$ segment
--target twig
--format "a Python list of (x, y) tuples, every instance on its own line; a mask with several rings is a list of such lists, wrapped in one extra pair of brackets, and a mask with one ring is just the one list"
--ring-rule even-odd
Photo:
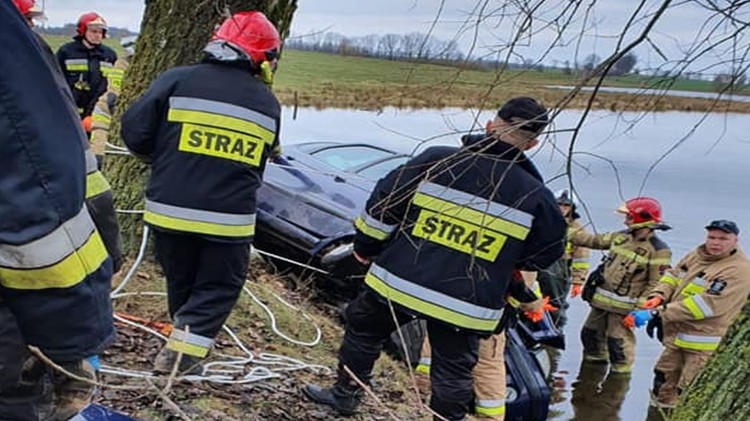
[[(182, 351), (177, 351), (177, 356), (170, 373), (170, 375), (164, 388), (161, 392), (165, 395), (168, 395), (178, 371), (183, 355)], [(189, 333), (189, 326), (185, 326), (185, 335), (187, 336)]]
[(192, 418), (187, 415), (176, 403), (172, 400), (148, 378), (145, 379), (149, 385), (162, 400), (166, 406), (176, 414), (182, 419), (186, 421), (192, 421)]
[(382, 408), (388, 415), (392, 420), (400, 421), (400, 419), (393, 414), (364, 382), (363, 382), (350, 370), (348, 366), (344, 365), (343, 367), (345, 372), (364, 390), (367, 395), (374, 399), (378, 406)]

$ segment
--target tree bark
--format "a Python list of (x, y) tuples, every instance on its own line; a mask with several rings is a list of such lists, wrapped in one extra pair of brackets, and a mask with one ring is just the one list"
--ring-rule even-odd
[(694, 381), (688, 390), (684, 392), (670, 420), (675, 421), (697, 421), (738, 420), (750, 414), (750, 304), (747, 304), (733, 325), (717, 351), (712, 357), (703, 371)]
[[(196, 63), (214, 28), (234, 12), (245, 10), (258, 10), (264, 12), (277, 27), (283, 40), (288, 34), (292, 18), (297, 6), (297, 0), (206, 0), (198, 1), (146, 0), (146, 6), (134, 57), (125, 78), (110, 132), (110, 143), (122, 145), (119, 136), (119, 118), (123, 111), (146, 90), (150, 83), (160, 74), (171, 67)], [(132, 157), (121, 155), (109, 155), (104, 168), (105, 173), (112, 185), (118, 209), (139, 210), (143, 208), (143, 194), (148, 168)], [(137, 214), (121, 214), (120, 221), (124, 251), (129, 254), (137, 247), (142, 217)]]

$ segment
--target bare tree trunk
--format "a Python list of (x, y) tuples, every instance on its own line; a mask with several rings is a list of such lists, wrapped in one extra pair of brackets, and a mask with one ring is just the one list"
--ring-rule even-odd
[[(297, 6), (297, 0), (213, 0), (193, 1), (147, 0), (135, 55), (125, 79), (110, 133), (110, 143), (121, 144), (119, 137), (119, 116), (135, 99), (139, 97), (157, 76), (171, 67), (193, 63), (197, 61), (215, 26), (232, 13), (244, 10), (258, 10), (264, 12), (277, 27), (283, 40), (288, 34), (292, 18)], [(118, 209), (143, 209), (143, 191), (148, 168), (129, 156), (111, 155), (105, 166), (105, 172), (112, 185)], [(124, 251), (131, 252), (137, 246), (141, 219), (140, 215), (128, 214), (120, 217)]]
[(673, 421), (700, 421), (733, 420), (744, 419), (750, 412), (750, 345), (750, 305), (746, 305), (738, 318), (734, 323), (723, 343), (712, 357), (702, 373), (695, 380), (689, 389), (683, 395), (671, 419)]

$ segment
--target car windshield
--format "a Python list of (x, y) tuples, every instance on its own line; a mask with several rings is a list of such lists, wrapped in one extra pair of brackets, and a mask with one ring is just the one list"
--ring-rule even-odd
[(373, 163), (394, 155), (393, 152), (364, 145), (358, 145), (354, 146), (336, 146), (323, 149), (313, 153), (313, 156), (336, 169), (349, 172), (357, 168), (364, 166), (369, 163)]
[(408, 160), (408, 157), (400, 156), (373, 165), (356, 172), (363, 177), (370, 180), (376, 181), (383, 177), (391, 171)]

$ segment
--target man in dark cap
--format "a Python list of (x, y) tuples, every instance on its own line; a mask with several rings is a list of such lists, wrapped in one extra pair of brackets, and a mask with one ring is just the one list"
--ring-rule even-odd
[(447, 147), (429, 148), (379, 181), (360, 216), (355, 221), (354, 257), (362, 264), (370, 265), (363, 292), (347, 307), (347, 328), (339, 353), (338, 380), (332, 388), (306, 385), (303, 392), (313, 401), (331, 406), (341, 414), (350, 415), (355, 412), (363, 394), (359, 384), (368, 384), (384, 342), (397, 327), (415, 318), (425, 319), (432, 352), (430, 375), (432, 390), (430, 406), (439, 419), (463, 420), (475, 405), (472, 387), (472, 370), (477, 363), (480, 338), (488, 337), (499, 329), (508, 287), (515, 270), (534, 271), (546, 267), (561, 256), (566, 225), (559, 211), (554, 195), (544, 186), (543, 179), (524, 152), (538, 143), (537, 138), (548, 123), (547, 110), (532, 98), (520, 97), (507, 101), (488, 128), (489, 134), (470, 141), (465, 148)]
[(731, 220), (714, 220), (705, 227), (707, 231), (705, 242), (687, 255), (673, 268), (663, 275), (658, 285), (650, 294), (644, 310), (633, 312), (637, 327), (648, 324), (647, 331), (651, 337), (655, 332), (665, 347), (654, 369), (653, 395), (656, 406), (667, 408), (674, 407), (680, 392), (686, 389), (719, 345), (728, 328), (740, 312), (750, 293), (750, 263), (738, 246), (739, 227)]

